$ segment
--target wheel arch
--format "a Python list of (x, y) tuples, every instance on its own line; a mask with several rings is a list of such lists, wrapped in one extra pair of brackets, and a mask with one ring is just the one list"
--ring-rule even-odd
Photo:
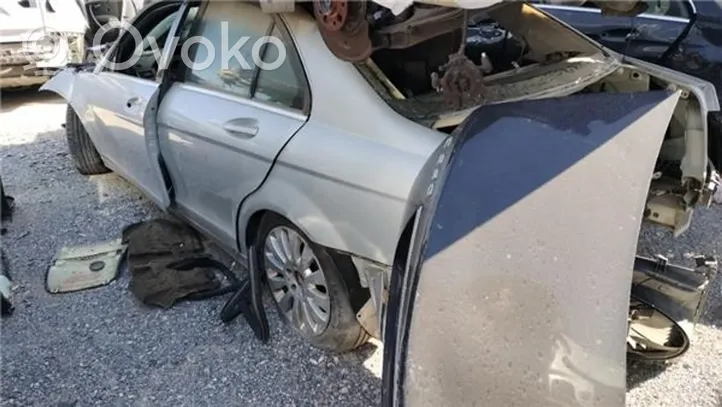
[[(360, 188), (340, 186), (342, 190), (330, 200), (327, 195), (315, 196), (316, 191), (327, 192), (337, 187), (328, 185), (331, 181), (314, 178), (282, 163), (277, 163), (262, 186), (241, 203), (236, 221), (238, 248), (242, 253), (246, 252), (251, 238), (255, 232), (265, 211), (274, 212), (290, 220), (315, 243), (342, 253), (353, 254), (383, 264), (391, 264), (399, 233), (403, 226), (403, 216), (406, 203), (368, 192)], [(374, 227), (358, 228), (354, 217), (365, 219), (373, 223)], [(362, 202), (364, 205), (352, 206), (355, 202)]]
[(261, 223), (265, 215), (269, 213), (275, 213), (272, 211), (264, 209), (260, 209), (253, 213), (249, 218), (246, 224), (244, 234), (244, 238), (245, 246), (249, 246), (255, 243), (256, 237)]
[(280, 217), (286, 220), (296, 227), (314, 244), (321, 247), (328, 252), (341, 274), (342, 282), (345, 286), (349, 294), (349, 299), (354, 312), (358, 312), (368, 299), (370, 295), (368, 289), (362, 287), (357, 270), (349, 254), (320, 244), (314, 240), (310, 234), (287, 216), (274, 210), (266, 209), (259, 209), (252, 214), (249, 218), (245, 228), (245, 242), (246, 246), (256, 243), (257, 235), (265, 217), (272, 215)]

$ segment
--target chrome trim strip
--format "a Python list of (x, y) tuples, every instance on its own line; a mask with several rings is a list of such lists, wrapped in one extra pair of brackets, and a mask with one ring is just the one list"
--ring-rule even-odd
[[(601, 9), (581, 7), (559, 5), (539, 4), (535, 4), (535, 6), (543, 10), (551, 10), (568, 11), (601, 14)], [(658, 20), (663, 21), (682, 23), (688, 24), (690, 19), (679, 17), (667, 16), (645, 13), (641, 13), (638, 17)], [(696, 7), (695, 12), (696, 14)]]

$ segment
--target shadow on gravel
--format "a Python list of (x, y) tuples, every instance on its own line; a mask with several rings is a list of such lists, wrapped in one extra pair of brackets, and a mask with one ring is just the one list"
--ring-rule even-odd
[[(722, 257), (719, 258), (721, 268), (711, 285), (710, 290), (710, 294), (705, 312), (703, 313), (699, 323), (722, 330)], [(722, 206), (718, 209), (722, 212)]]
[(0, 113), (9, 113), (14, 111), (21, 106), (26, 106), (34, 104), (65, 104), (64, 100), (55, 93), (43, 91), (39, 91), (39, 87), (31, 87), (18, 90), (3, 90), (0, 96)]
[(627, 370), (627, 391), (631, 390), (637, 387), (647, 381), (653, 379), (663, 373), (667, 368), (669, 366), (661, 363), (642, 363), (634, 361), (628, 361)]

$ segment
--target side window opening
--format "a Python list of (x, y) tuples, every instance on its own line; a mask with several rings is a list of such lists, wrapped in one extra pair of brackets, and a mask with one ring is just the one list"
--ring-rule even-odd
[[(194, 83), (203, 87), (233, 94), (244, 97), (249, 97), (254, 74), (253, 44), (266, 35), (272, 22), (272, 18), (253, 5), (243, 2), (210, 2), (198, 26), (196, 37), (204, 38), (203, 42), (194, 41), (190, 48), (190, 59), (193, 65), (188, 67), (185, 80), (190, 83)], [(243, 38), (248, 38), (240, 48), (239, 53), (242, 58), (236, 58), (231, 51), (223, 54), (222, 49), (226, 47), (229, 51), (239, 40), (243, 42)], [(223, 31), (227, 32), (227, 44), (223, 44)]]
[[(208, 89), (231, 94), (268, 104), (298, 110), (304, 110), (307, 101), (308, 89), (306, 78), (294, 45), (281, 21), (275, 21), (271, 15), (262, 12), (258, 6), (244, 2), (210, 2), (202, 16), (197, 23), (189, 54), (191, 65), (179, 68), (174, 71), (182, 80)], [(242, 58), (235, 58), (232, 47), (245, 39), (243, 45), (236, 49)], [(222, 43), (223, 30), (227, 31), (227, 44)], [(224, 55), (220, 54), (223, 49), (231, 50)], [(204, 38), (202, 44), (198, 38)]]
[[(137, 43), (135, 38), (127, 32), (121, 40), (112, 60), (120, 66), (114, 72), (146, 79), (153, 80), (157, 72), (159, 59), (172, 26), (179, 12), (177, 5), (159, 9), (156, 13), (149, 15), (133, 27), (140, 33), (141, 42)], [(189, 9), (188, 16), (185, 22), (186, 28), (191, 25), (198, 11), (199, 6), (194, 6)], [(125, 61), (136, 60), (131, 66), (123, 66)]]
[(277, 43), (268, 42), (264, 46), (261, 58), (268, 69), (260, 69), (253, 97), (258, 100), (300, 110), (304, 110), (304, 101), (307, 93), (306, 80), (300, 62), (296, 56), (295, 49), (291, 40), (287, 38), (276, 23), (271, 33), (271, 38), (278, 39)]
[(645, 14), (660, 15), (662, 16), (684, 18), (686, 19), (690, 18), (687, 8), (684, 3), (686, 0), (647, 0), (648, 8), (645, 12)]

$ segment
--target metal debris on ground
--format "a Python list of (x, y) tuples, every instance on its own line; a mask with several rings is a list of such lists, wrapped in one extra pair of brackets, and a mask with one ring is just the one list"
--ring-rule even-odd
[(12, 283), (9, 277), (8, 270), (8, 262), (4, 250), (0, 250), (0, 315), (5, 316), (12, 314), (14, 308), (12, 302), (13, 298), (12, 291)]
[[(0, 315), (5, 316), (12, 314), (14, 308), (12, 304), (12, 283), (9, 277), (9, 264), (5, 254), (4, 247), (0, 246)], [(5, 194), (1, 176), (0, 178), (0, 222), (11, 219), (12, 211), (14, 208), (14, 197)], [(4, 227), (0, 227), (1, 231), (0, 234), (5, 234), (6, 230)]]
[[(5, 194), (5, 192), (1, 176), (0, 179), (0, 217), (1, 221), (11, 220), (14, 207), (14, 197)], [(2, 226), (0, 234), (5, 234), (6, 229)]]
[(55, 260), (48, 270), (46, 277), (46, 290), (51, 293), (60, 293), (76, 291), (107, 285), (117, 277), (125, 246), (119, 238), (113, 241), (96, 244), (61, 248), (58, 253)]
[(715, 203), (722, 204), (722, 187), (718, 188), (713, 197)]

